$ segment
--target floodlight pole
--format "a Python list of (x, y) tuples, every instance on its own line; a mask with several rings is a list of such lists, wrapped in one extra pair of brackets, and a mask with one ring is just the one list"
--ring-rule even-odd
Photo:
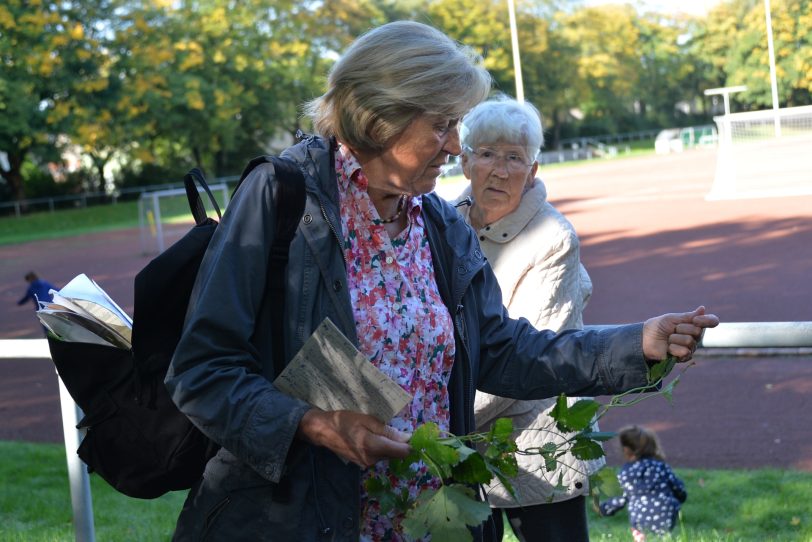
[(520, 57), (515, 11), (513, 0), (508, 0), (509, 18), (510, 22), (511, 38), (516, 89), (516, 98), (520, 103), (524, 102), (524, 96)]
[(777, 81), (775, 59), (772, 28), (771, 21), (771, 13), (770, 0), (765, 0), (766, 25), (768, 42), (768, 46), (770, 69), (773, 111), (775, 112), (774, 122), (775, 128), (775, 137), (781, 137), (781, 130), (779, 113), (779, 105), (777, 87)]

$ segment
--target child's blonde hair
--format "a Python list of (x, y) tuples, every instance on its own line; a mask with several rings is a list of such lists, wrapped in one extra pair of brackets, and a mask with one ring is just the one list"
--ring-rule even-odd
[(665, 455), (660, 446), (658, 438), (654, 432), (646, 428), (634, 425), (624, 427), (620, 430), (619, 435), (620, 442), (623, 447), (627, 448), (632, 455), (637, 459), (652, 458), (661, 460), (665, 460)]

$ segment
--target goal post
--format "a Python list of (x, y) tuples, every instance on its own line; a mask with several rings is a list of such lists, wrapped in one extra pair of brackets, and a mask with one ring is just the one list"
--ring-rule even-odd
[(706, 199), (723, 199), (812, 195), (812, 169), (809, 165), (809, 156), (812, 151), (812, 106), (797, 107), (729, 114), (713, 118), (718, 127), (718, 153), (716, 174), (712, 188)]
[[(142, 250), (144, 254), (160, 253), (189, 228), (173, 228), (174, 223), (187, 225), (192, 220), (185, 188), (152, 191), (141, 194), (138, 201), (139, 227)], [(221, 183), (208, 186), (223, 212), (228, 204), (229, 200), (229, 189), (227, 184)], [(202, 188), (198, 187), (198, 191), (203, 194), (203, 202), (210, 216), (216, 219), (216, 213), (211, 207), (208, 198)]]

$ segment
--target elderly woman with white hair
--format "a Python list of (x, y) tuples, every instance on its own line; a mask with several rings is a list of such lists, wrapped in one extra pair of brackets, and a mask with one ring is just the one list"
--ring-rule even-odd
[[(481, 103), (466, 115), (461, 125), (462, 169), (470, 184), (457, 201), (471, 204), (458, 207), (465, 219), (477, 232), (481, 247), (496, 275), (511, 318), (525, 317), (537, 328), (557, 331), (583, 327), (582, 312), (592, 291), (592, 282), (580, 261), (578, 236), (570, 222), (548, 202), (546, 186), (536, 175), (538, 168), (537, 156), (544, 141), (539, 113), (531, 104), (503, 98)], [(548, 470), (541, 455), (518, 455), (520, 474), (513, 482), (516, 499), (497, 481), (487, 488), (489, 503), (497, 510), (496, 519), (501, 518), (503, 509), (518, 539), (545, 542), (588, 542), (585, 498), (589, 493), (589, 476), (605, 464), (605, 460), (582, 461), (568, 452), (560, 456), (556, 469)], [(479, 392), (476, 396), (475, 407), (478, 430), (487, 430), (497, 417), (512, 418), (519, 449), (539, 448), (548, 444), (561, 445), (572, 435), (559, 431), (549, 413), (555, 406), (555, 398), (522, 401)], [(578, 399), (569, 397), (570, 405)]]
[[(284, 305), (264, 293), (274, 236), (278, 182), (272, 164), (259, 165), (245, 178), (214, 234), (197, 276), (183, 332), (165, 380), (175, 404), (221, 448), (190, 492), (176, 526), (174, 540), (294, 541), (298, 542), (403, 540), (402, 512), (385, 510), (367, 493), (365, 481), (384, 475), (396, 482), (396, 494), (414, 497), (441, 484), (423, 464), (413, 464), (413, 476), (394, 479), (387, 460), (409, 455), (408, 434), (427, 421), (460, 436), (473, 430), (474, 389), (524, 399), (548, 397), (562, 393), (613, 393), (646, 384), (649, 362), (672, 354), (686, 360), (691, 357), (703, 328), (719, 322), (702, 310), (657, 316), (644, 322), (598, 331), (558, 334), (534, 329), (527, 321), (507, 318), (498, 286), (473, 234), (451, 205), (432, 193), (443, 164), (460, 151), (458, 119), (489, 94), (491, 80), (479, 57), (430, 26), (403, 20), (376, 28), (358, 38), (330, 70), (326, 92), (306, 107), (318, 135), (307, 137), (282, 154), (303, 172), (306, 192), (305, 210), (290, 245)], [(276, 388), (270, 314), (283, 309), (285, 363), (328, 317), (371, 363), (407, 391), (413, 399), (388, 423), (355, 411), (323, 411)]]

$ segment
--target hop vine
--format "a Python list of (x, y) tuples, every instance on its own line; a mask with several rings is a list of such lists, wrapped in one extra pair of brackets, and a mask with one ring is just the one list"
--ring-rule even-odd
[[(453, 542), (467, 542), (472, 540), (470, 528), (482, 524), (491, 514), (490, 505), (477, 498), (476, 487), (498, 480), (516, 498), (511, 481), (518, 473), (517, 455), (541, 455), (546, 471), (556, 470), (560, 458), (568, 452), (580, 460), (598, 459), (604, 456), (602, 444), (617, 436), (614, 432), (592, 431), (593, 424), (614, 408), (629, 407), (656, 396), (662, 396), (672, 402), (674, 390), (687, 366), (667, 384), (662, 381), (673, 369), (677, 360), (671, 356), (649, 368), (647, 385), (611, 397), (608, 403), (602, 404), (590, 399), (581, 399), (569, 406), (564, 395), (559, 396), (550, 414), (559, 431), (573, 435), (560, 444), (549, 442), (539, 447), (519, 449), (513, 436), (514, 430), (512, 419), (498, 418), (488, 431), (458, 436), (440, 430), (434, 422), (417, 427), (410, 440), (412, 453), (404, 459), (390, 461), (390, 474), (404, 480), (412, 475), (411, 465), (421, 461), (440, 482), (439, 488), (426, 490), (412, 500), (407, 493), (396, 493), (390, 479), (382, 475), (366, 480), (366, 489), (370, 499), (379, 502), (382, 514), (397, 510), (405, 515), (402, 525), (405, 534), (415, 540), (431, 534), (432, 539)], [(602, 496), (619, 495), (620, 487), (612, 470), (605, 467), (590, 476), (590, 492), (595, 503)]]

